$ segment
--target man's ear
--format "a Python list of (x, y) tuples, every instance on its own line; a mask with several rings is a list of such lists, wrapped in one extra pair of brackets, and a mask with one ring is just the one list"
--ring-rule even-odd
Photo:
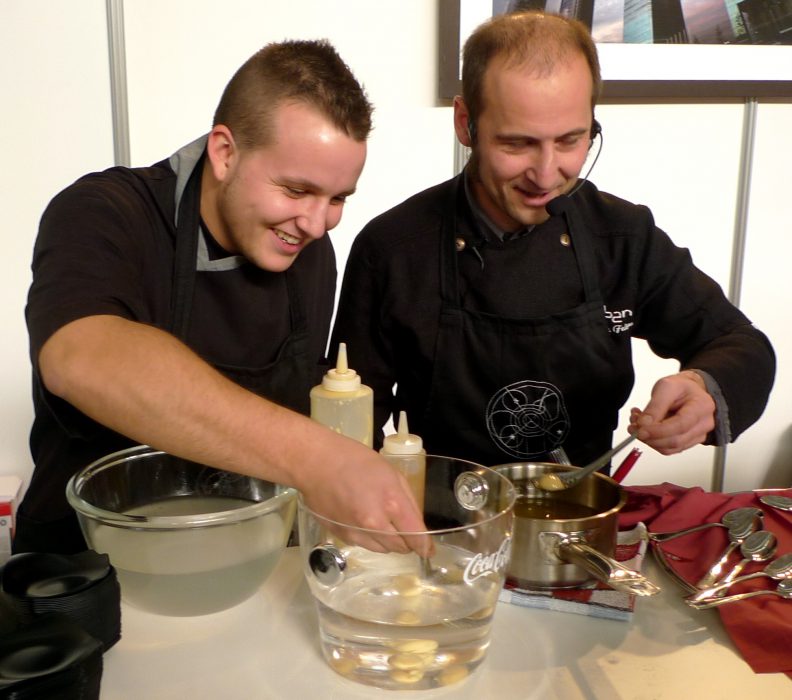
[(475, 127), (472, 123), (468, 109), (462, 97), (458, 95), (454, 99), (453, 107), (454, 111), (454, 126), (455, 132), (460, 143), (468, 148), (472, 148), (475, 138)]
[(207, 155), (215, 180), (224, 181), (228, 174), (233, 168), (238, 157), (238, 151), (231, 130), (222, 123), (214, 126), (208, 136), (207, 145)]

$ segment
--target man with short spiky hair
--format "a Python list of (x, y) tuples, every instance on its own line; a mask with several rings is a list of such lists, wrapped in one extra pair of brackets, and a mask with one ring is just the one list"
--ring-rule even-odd
[[(34, 373), (35, 422), (30, 436), (35, 472), (18, 514), (14, 551), (74, 552), (86, 546), (63, 492), (70, 475), (100, 457), (135, 443), (144, 443), (184, 458), (299, 488), (311, 509), (335, 521), (381, 530), (417, 531), (424, 526), (405, 479), (372, 450), (307, 419), (310, 389), (320, 378), (334, 299), (336, 269), (333, 248), (325, 233), (339, 223), (346, 198), (353, 193), (365, 161), (372, 108), (361, 86), (330, 44), (323, 41), (290, 41), (266, 46), (243, 65), (227, 86), (208, 134), (149, 168), (116, 168), (86, 176), (55, 197), (43, 215), (33, 257), (33, 279), (26, 311)], [(377, 550), (408, 551), (408, 544), (398, 536), (359, 541)]]

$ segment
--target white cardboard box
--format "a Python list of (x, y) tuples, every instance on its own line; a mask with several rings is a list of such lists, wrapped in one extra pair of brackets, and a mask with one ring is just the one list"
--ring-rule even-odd
[(22, 484), (21, 479), (15, 476), (0, 476), (0, 566), (11, 556), (11, 545), (14, 528), (14, 520), (18, 498)]

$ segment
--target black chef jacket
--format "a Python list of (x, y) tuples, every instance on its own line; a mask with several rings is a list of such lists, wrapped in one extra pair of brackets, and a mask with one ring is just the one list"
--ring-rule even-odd
[[(46, 390), (37, 371), (37, 356), (43, 344), (57, 329), (78, 318), (100, 314), (115, 315), (176, 333), (200, 356), (235, 380), (249, 369), (278, 364), (293, 323), (296, 305), (304, 315), (305, 381), (295, 392), (306, 397), (302, 406), (289, 406), (307, 413), (309, 388), (320, 379), (334, 300), (336, 275), (334, 251), (327, 235), (304, 249), (287, 273), (270, 273), (222, 251), (208, 234), (198, 231), (197, 198), (192, 207), (195, 239), (187, 253), (196, 261), (188, 272), (195, 272), (186, 313), (174, 313), (178, 271), (176, 255), (177, 209), (188, 197), (190, 176), (195, 170), (194, 187), (200, 180), (198, 175), (206, 137), (186, 146), (169, 159), (147, 168), (114, 168), (82, 178), (55, 197), (43, 215), (33, 257), (33, 279), (26, 311), (31, 347), (35, 417), (30, 440), (35, 467), (31, 483), (18, 511), (17, 538), (28, 539), (24, 532), (40, 526), (43, 540), (14, 544), (16, 550), (74, 551), (84, 546), (65, 494), (66, 481), (80, 468), (105, 455), (132, 444), (127, 438), (104, 428)], [(284, 402), (282, 396), (270, 395), (271, 401)]]
[[(774, 376), (775, 360), (769, 341), (725, 297), (717, 284), (693, 265), (688, 251), (677, 247), (654, 223), (650, 210), (602, 192), (587, 182), (569, 200), (569, 207), (526, 235), (502, 241), (488, 240), (479, 232), (463, 191), (460, 176), (418, 194), (371, 221), (357, 237), (348, 258), (331, 347), (346, 341), (350, 363), (374, 391), (377, 428), (383, 426), (395, 411), (407, 409), (411, 431), (422, 435), (428, 450), (488, 464), (546, 457), (546, 452), (562, 443), (574, 463), (584, 464), (608, 447), (622, 406), (633, 384), (630, 338), (645, 338), (658, 356), (679, 359), (681, 366), (709, 372), (724, 394), (732, 440), (756, 420), (764, 409)], [(523, 337), (568, 324), (570, 318), (588, 331), (572, 342), (536, 344), (537, 350)], [(445, 336), (449, 314), (442, 297), (451, 283), (463, 334)], [(464, 376), (449, 373), (448, 364), (461, 367), (470, 355)], [(565, 366), (576, 379), (564, 386)], [(518, 366), (521, 355), (529, 369), (522, 375)], [(599, 303), (599, 321), (589, 311)], [(446, 390), (458, 382), (465, 390)], [(437, 387), (440, 376), (447, 389)], [(518, 353), (510, 346), (519, 340)]]

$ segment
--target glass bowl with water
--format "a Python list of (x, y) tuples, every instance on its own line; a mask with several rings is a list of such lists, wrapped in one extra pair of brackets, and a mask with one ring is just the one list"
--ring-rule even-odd
[(184, 460), (146, 446), (138, 446), (103, 457), (73, 476), (67, 486), (67, 499), (75, 511), (89, 548), (107, 554), (117, 573), (124, 601), (152, 613), (175, 616), (203, 615), (230, 608), (253, 595), (275, 567), (288, 540), (296, 512), (296, 490), (287, 487)]
[(328, 520), (311, 511), (298, 495), (300, 544), (304, 573), (317, 606), (322, 653), (331, 667), (341, 675), (367, 685), (396, 690), (439, 688), (463, 681), (485, 658), (489, 644), (492, 620), (509, 561), (515, 491), (510, 481), (486, 467), (462, 460), (430, 455), (427, 459), (424, 505), (425, 533), (399, 533), (412, 539), (430, 537), (432, 555), (425, 560), (415, 553), (377, 553), (352, 544), (364, 530)]

